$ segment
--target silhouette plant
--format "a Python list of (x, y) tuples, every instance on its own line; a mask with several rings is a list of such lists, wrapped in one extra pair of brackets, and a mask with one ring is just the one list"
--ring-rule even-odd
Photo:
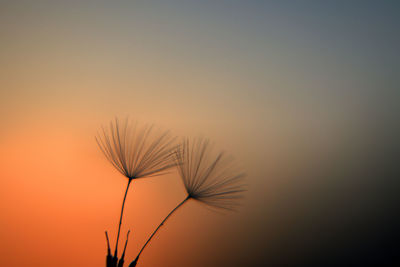
[(100, 133), (96, 136), (96, 140), (100, 148), (110, 163), (122, 174), (128, 179), (121, 210), (115, 247), (114, 256), (111, 252), (108, 235), (106, 230), (107, 250), (106, 267), (123, 267), (125, 252), (127, 244), (127, 240), (120, 260), (118, 260), (118, 245), (125, 203), (129, 188), (132, 181), (136, 179), (158, 175), (170, 168), (175, 166), (173, 154), (176, 149), (175, 142), (175, 138), (170, 135), (168, 131), (160, 132), (154, 130), (153, 126), (138, 127), (136, 123), (132, 124), (127, 119), (122, 124), (117, 118), (109, 123), (109, 127), (103, 127)]
[(160, 228), (175, 211), (191, 199), (198, 201), (216, 209), (235, 210), (238, 204), (238, 199), (241, 198), (243, 192), (245, 191), (243, 182), (244, 173), (238, 172), (233, 160), (222, 152), (214, 156), (208, 139), (185, 139), (175, 152), (175, 160), (186, 191), (187, 195), (164, 219), (150, 236), (141, 249), (133, 262), (128, 267), (135, 267), (142, 252)]

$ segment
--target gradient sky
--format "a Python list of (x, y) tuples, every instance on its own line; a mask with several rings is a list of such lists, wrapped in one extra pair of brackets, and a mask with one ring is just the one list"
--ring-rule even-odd
[[(207, 136), (235, 156), (247, 172), (249, 189), (240, 212), (223, 215), (217, 214), (196, 203), (191, 203), (174, 215), (142, 255), (140, 266), (277, 266), (333, 265), (345, 262), (356, 264), (392, 262), (399, 253), (399, 238), (395, 231), (400, 222), (396, 204), (399, 200), (398, 187), (400, 70), (400, 5), (394, 1), (230, 1), (0, 1), (0, 160), (0, 266), (103, 266), (106, 251), (104, 229), (115, 237), (118, 215), (126, 180), (106, 161), (95, 143), (94, 137), (100, 126), (116, 116), (133, 118), (145, 123), (154, 123), (178, 135)], [(140, 180), (132, 188), (128, 199), (123, 231), (133, 230), (127, 256), (131, 261), (150, 232), (184, 194), (176, 173), (167, 176)]]

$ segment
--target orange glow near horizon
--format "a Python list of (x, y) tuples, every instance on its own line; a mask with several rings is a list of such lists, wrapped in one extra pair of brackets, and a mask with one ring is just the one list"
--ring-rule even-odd
[[(39, 127), (12, 134), (2, 140), (2, 147), (0, 176), (4, 178), (0, 180), (1, 213), (0, 224), (2, 263), (8, 266), (87, 266), (100, 266), (104, 264), (106, 249), (104, 230), (108, 230), (112, 248), (115, 244), (116, 230), (120, 207), (127, 180), (106, 161), (94, 140), (90, 144), (72, 133), (43, 127)], [(133, 181), (127, 199), (120, 244), (124, 244), (127, 228), (132, 230), (128, 247), (126, 261), (132, 260), (143, 242), (162, 219), (185, 195), (183, 188), (175, 172), (160, 177), (144, 178)], [(185, 233), (179, 233), (181, 229), (197, 227), (202, 223), (201, 214), (206, 214), (200, 210), (193, 213), (197, 205), (190, 202), (186, 205), (194, 205), (190, 210), (184, 207), (172, 217), (159, 233), (143, 255), (141, 259), (151, 266), (160, 266), (172, 247), (186, 240)], [(185, 217), (196, 216), (195, 225), (185, 227)], [(201, 243), (202, 237), (196, 239)]]

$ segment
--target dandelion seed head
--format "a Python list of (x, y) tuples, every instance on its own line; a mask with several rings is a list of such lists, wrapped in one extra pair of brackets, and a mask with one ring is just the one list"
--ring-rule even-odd
[(97, 135), (96, 140), (101, 150), (108, 160), (118, 171), (129, 179), (135, 179), (152, 176), (159, 175), (175, 165), (174, 163), (173, 154), (176, 149), (175, 140), (168, 131), (160, 131), (155, 129), (154, 126), (141, 126), (127, 119), (122, 122), (116, 118), (107, 126), (103, 126)]
[(175, 155), (177, 166), (185, 188), (188, 194), (188, 197), (199, 201), (212, 207), (221, 209), (234, 210), (239, 204), (239, 200), (245, 190), (245, 186), (243, 182), (244, 173), (240, 171), (232, 157), (223, 152), (215, 154), (208, 139), (201, 138), (195, 139), (185, 139), (177, 149)]

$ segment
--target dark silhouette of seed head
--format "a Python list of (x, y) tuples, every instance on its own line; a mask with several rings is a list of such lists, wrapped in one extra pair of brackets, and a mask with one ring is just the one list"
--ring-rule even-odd
[(185, 139), (177, 149), (175, 155), (177, 166), (181, 177), (189, 198), (195, 199), (212, 207), (221, 209), (234, 210), (245, 189), (243, 183), (244, 173), (238, 170), (233, 159), (222, 152), (215, 154), (210, 143), (207, 139), (199, 138), (195, 139)]
[(137, 123), (133, 124), (126, 119), (122, 124), (117, 118), (113, 121), (111, 121), (108, 127), (103, 127), (100, 133), (96, 136), (96, 140), (100, 148), (106, 157), (113, 165), (116, 169), (130, 180), (145, 177), (158, 175), (170, 168), (174, 166), (173, 153), (176, 148), (175, 144), (175, 138), (170, 135), (168, 131), (156, 131), (153, 126), (147, 126), (139, 127)]

